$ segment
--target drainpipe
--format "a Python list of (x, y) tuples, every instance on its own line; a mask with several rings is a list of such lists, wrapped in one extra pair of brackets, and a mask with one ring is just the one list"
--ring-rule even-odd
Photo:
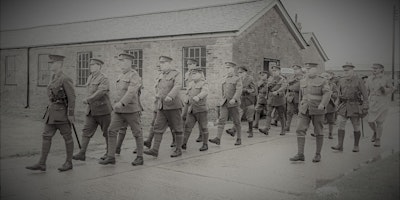
[(30, 49), (32, 48), (28, 47), (27, 50), (27, 87), (26, 100), (26, 104), (25, 108), (29, 108), (30, 91)]

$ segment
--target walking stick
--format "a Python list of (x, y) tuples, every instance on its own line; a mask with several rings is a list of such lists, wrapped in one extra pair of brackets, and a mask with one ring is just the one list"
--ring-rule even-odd
[(361, 121), (362, 135), (363, 138), (364, 136), (364, 128), (363, 123), (364, 125), (363, 120), (363, 119), (364, 118), (360, 117)]
[(75, 134), (76, 139), (79, 147), (79, 149), (81, 149), (81, 145), (78, 137), (74, 123), (71, 123), (73, 130)]

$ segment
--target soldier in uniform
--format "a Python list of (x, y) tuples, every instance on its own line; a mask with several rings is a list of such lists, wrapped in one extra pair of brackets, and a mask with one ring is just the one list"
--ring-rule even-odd
[[(248, 136), (249, 138), (253, 137), (253, 129), (252, 131), (255, 110), (256, 96), (256, 87), (254, 82), (253, 77), (248, 74), (248, 69), (244, 66), (240, 66), (238, 69), (238, 74), (242, 81), (242, 88), (241, 103), (239, 109), (239, 116), (241, 119), (243, 115), (248, 123), (248, 131), (249, 135)], [(236, 129), (234, 127), (225, 131), (233, 137), (234, 137), (235, 133), (236, 133)]]
[(382, 135), (383, 131), (383, 124), (387, 116), (389, 108), (389, 100), (388, 96), (390, 96), (394, 90), (393, 82), (388, 78), (384, 76), (384, 65), (377, 63), (372, 65), (373, 71), (373, 75), (369, 77), (366, 82), (366, 87), (369, 94), (369, 102), (368, 119), (368, 123), (371, 128), (374, 132), (373, 136), (371, 141), (374, 142), (374, 147), (380, 147), (380, 139)]
[(208, 148), (208, 121), (207, 117), (208, 111), (207, 105), (208, 85), (205, 81), (204, 77), (202, 73), (202, 69), (199, 67), (190, 69), (190, 74), (192, 82), (191, 81), (186, 92), (187, 99), (185, 103), (186, 117), (184, 128), (184, 138), (183, 142), (182, 149), (187, 149), (187, 143), (193, 128), (197, 120), (199, 125), (200, 133), (202, 137), (203, 144), (199, 151), (206, 151)]
[(175, 135), (176, 148), (171, 157), (177, 157), (182, 155), (182, 150), (181, 150), (183, 139), (182, 105), (182, 101), (179, 94), (182, 84), (181, 76), (179, 72), (171, 64), (172, 58), (165, 56), (160, 56), (159, 58), (160, 66), (162, 73), (160, 78), (157, 83), (156, 87), (157, 92), (156, 96), (158, 100), (157, 115), (155, 120), (154, 129), (154, 140), (153, 147), (149, 150), (147, 150), (143, 153), (156, 157), (158, 156), (160, 144), (161, 144), (163, 134), (167, 128), (169, 126)]
[(303, 72), (300, 65), (293, 65), (292, 68), (294, 70), (294, 74), (288, 77), (287, 83), (288, 83), (287, 91), (286, 95), (287, 113), (287, 118), (285, 127), (285, 131), (290, 131), (291, 121), (292, 121), (293, 115), (298, 113), (299, 96), (300, 86), (300, 81), (303, 77)]
[(143, 165), (143, 136), (141, 124), (141, 113), (143, 109), (140, 102), (140, 97), (141, 79), (139, 75), (135, 70), (131, 68), (134, 57), (133, 55), (125, 53), (120, 53), (118, 59), (121, 63), (120, 68), (121, 66), (122, 74), (118, 78), (116, 82), (117, 96), (114, 102), (114, 111), (111, 117), (111, 123), (109, 129), (107, 158), (98, 162), (103, 165), (111, 164), (115, 164), (115, 157), (117, 137), (119, 131), (123, 128), (129, 125), (136, 142), (137, 153), (137, 157), (131, 164), (134, 166), (139, 165)]
[(281, 67), (277, 66), (273, 66), (271, 70), (272, 72), (272, 76), (268, 78), (267, 87), (268, 91), (267, 92), (267, 102), (266, 123), (266, 127), (263, 129), (259, 129), (259, 131), (267, 135), (268, 135), (269, 130), (271, 125), (272, 113), (273, 109), (275, 108), (278, 113), (280, 122), (281, 122), (281, 131), (280, 135), (285, 135), (285, 107), (284, 109), (285, 101), (285, 92), (287, 85), (286, 79), (280, 74)]
[(259, 125), (259, 121), (261, 113), (264, 109), (264, 111), (266, 110), (266, 106), (267, 100), (266, 101), (267, 89), (267, 81), (269, 76), (269, 72), (267, 71), (261, 71), (260, 74), (260, 79), (257, 84), (257, 89), (258, 93), (257, 98), (257, 103), (255, 109), (255, 121), (253, 125), (253, 128), (257, 128), (258, 130)]
[(322, 134), (325, 109), (329, 101), (331, 95), (331, 91), (327, 82), (324, 78), (318, 75), (317, 64), (313, 63), (307, 63), (306, 66), (308, 70), (306, 77), (300, 80), (300, 88), (299, 97), (300, 101), (299, 110), (299, 120), (296, 132), (297, 134), (298, 149), (298, 153), (294, 157), (290, 158), (290, 161), (305, 161), (304, 153), (305, 139), (306, 132), (308, 128), (311, 120), (314, 127), (314, 132), (316, 135), (316, 152), (315, 156), (312, 161), (315, 162), (320, 162), (321, 158), (321, 151), (323, 143), (323, 132)]
[(332, 79), (332, 74), (328, 72), (325, 72), (320, 75), (323, 77), (328, 81), (328, 84), (332, 92), (331, 97), (327, 106), (326, 111), (325, 118), (328, 125), (329, 136), (328, 137), (329, 139), (333, 139), (332, 133), (333, 131), (333, 126), (335, 122), (335, 118), (337, 105), (338, 95), (338, 91), (337, 87), (334, 83)]
[(345, 124), (349, 118), (353, 126), (354, 132), (354, 145), (353, 152), (359, 152), (359, 140), (361, 135), (360, 128), (360, 118), (366, 115), (368, 111), (368, 106), (367, 93), (365, 85), (361, 78), (354, 74), (354, 66), (350, 64), (347, 64), (342, 67), (344, 71), (344, 75), (339, 81), (337, 86), (338, 86), (339, 99), (337, 111), (338, 117), (338, 145), (331, 147), (334, 150), (343, 151), (343, 143), (345, 135)]
[(241, 124), (239, 115), (239, 111), (240, 99), (242, 92), (242, 82), (239, 76), (235, 75), (235, 70), (236, 64), (232, 62), (225, 62), (225, 66), (227, 70), (227, 75), (223, 77), (222, 86), (222, 97), (220, 105), (220, 116), (218, 122), (218, 130), (217, 137), (209, 140), (210, 142), (215, 144), (220, 145), (221, 136), (224, 130), (225, 124), (229, 116), (232, 118), (235, 128), (237, 132), (237, 139), (235, 145), (241, 145)]
[(86, 111), (85, 125), (82, 131), (82, 147), (79, 153), (73, 156), (73, 160), (80, 160), (85, 161), (86, 157), (85, 155), (90, 139), (95, 133), (98, 125), (100, 126), (106, 141), (106, 144), (108, 144), (108, 129), (111, 119), (112, 106), (109, 97), (109, 83), (108, 78), (100, 71), (104, 63), (102, 60), (93, 57), (90, 61), (89, 66), (91, 73), (88, 78), (87, 85), (86, 83), (88, 96), (83, 100), (83, 103), (88, 105)]
[(44, 117), (45, 119), (45, 124), (44, 131), (42, 135), (42, 145), (41, 156), (38, 163), (31, 166), (27, 166), (25, 169), (46, 171), (46, 160), (51, 146), (52, 138), (55, 134), (57, 130), (59, 130), (64, 139), (66, 148), (66, 162), (57, 170), (64, 171), (73, 169), (72, 160), (74, 145), (72, 136), (71, 125), (75, 120), (74, 114), (75, 106), (75, 93), (72, 79), (63, 73), (63, 61), (65, 57), (60, 55), (49, 55), (50, 68), (53, 74), (50, 82), (47, 88), (47, 92), (49, 99), (49, 103)]

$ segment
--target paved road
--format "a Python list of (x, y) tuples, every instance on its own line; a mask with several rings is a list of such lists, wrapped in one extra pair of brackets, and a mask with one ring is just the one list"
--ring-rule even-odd
[[(162, 199), (297, 199), (314, 195), (337, 181), (350, 176), (354, 170), (367, 168), (372, 163), (380, 158), (384, 158), (399, 151), (399, 107), (393, 107), (385, 125), (382, 147), (376, 149), (369, 140), (372, 134), (366, 122), (364, 125), (365, 137), (361, 139), (360, 153), (351, 153), (353, 140), (352, 130), (348, 122), (344, 151), (340, 153), (331, 151), (330, 146), (336, 145), (336, 134), (334, 140), (325, 139), (322, 154), (322, 163), (312, 163), (312, 159), (315, 149), (315, 139), (308, 135), (306, 139), (306, 162), (292, 163), (287, 159), (297, 152), (296, 136), (293, 131), (284, 136), (279, 136), (279, 127), (273, 127), (272, 135), (266, 136), (257, 132), (254, 138), (248, 139), (244, 133), (243, 146), (234, 146), (235, 139), (224, 133), (221, 146), (210, 144), (208, 152), (199, 152), (200, 144), (195, 142), (198, 133), (194, 132), (188, 146), (182, 157), (176, 158), (169, 157), (172, 151), (170, 147), (171, 137), (169, 133), (165, 134), (159, 157), (153, 158), (145, 155), (145, 166), (134, 167), (130, 165), (135, 157), (132, 153), (134, 143), (131, 136), (127, 138), (121, 155), (117, 157), (117, 165), (104, 166), (97, 164), (98, 159), (105, 152), (99, 132), (91, 144), (86, 162), (74, 161), (74, 170), (62, 173), (58, 173), (57, 169), (65, 160), (64, 146), (61, 136), (55, 138), (48, 160), (46, 172), (34, 172), (23, 169), (25, 166), (36, 162), (39, 158), (41, 123), (23, 118), (28, 126), (12, 128), (13, 123), (7, 123), (7, 116), (2, 116), (1, 139), (1, 199)], [(30, 138), (17, 143), (18, 149), (13, 144), (13, 138)], [(216, 127), (210, 126), (211, 137), (216, 135)], [(29, 127), (29, 132), (24, 132), (25, 128)]]

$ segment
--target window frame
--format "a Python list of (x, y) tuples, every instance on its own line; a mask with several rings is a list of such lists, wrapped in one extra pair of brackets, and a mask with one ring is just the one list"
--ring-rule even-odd
[[(198, 66), (200, 66), (202, 70), (203, 68), (203, 72), (205, 79), (207, 76), (207, 56), (206, 50), (207, 52), (206, 46), (186, 46), (188, 47), (183, 47), (182, 52), (182, 89), (186, 89), (188, 85), (187, 84), (185, 80), (185, 76), (188, 70), (187, 61), (189, 59), (194, 59), (198, 62)], [(196, 50), (198, 50), (198, 56), (196, 56)], [(193, 54), (191, 54), (191, 50), (193, 50)]]
[[(93, 56), (92, 51), (86, 51), (82, 52), (78, 52), (77, 55), (77, 59), (76, 76), (77, 80), (76, 82), (76, 86), (78, 87), (82, 87), (86, 86), (87, 82), (87, 78), (89, 77), (90, 73), (89, 65), (90, 61), (90, 60)], [(83, 59), (84, 60), (80, 59), (80, 55), (87, 55), (87, 58)], [(84, 61), (85, 61), (84, 65), (86, 65), (86, 67), (82, 69), (81, 65), (79, 64)], [(84, 79), (86, 79), (84, 83), (82, 85), (81, 81)], [(87, 75), (86, 77), (82, 77), (85, 75)], [(86, 70), (84, 71), (82, 72), (82, 70)], [(82, 73), (80, 73), (81, 71)]]
[[(48, 54), (38, 54), (38, 63), (37, 80), (37, 86), (40, 87), (44, 87), (48, 85), (51, 79), (51, 73), (49, 65), (47, 61), (48, 68), (49, 76), (49, 81), (48, 79), (47, 83), (42, 83), (39, 81), (41, 77), (41, 75), (40, 77), (42, 71), (46, 71), (45, 70), (41, 70), (41, 66), (40, 63), (41, 65), (40, 58), (42, 56), (47, 56), (47, 57), (50, 55)], [(48, 60), (49, 61), (50, 59), (48, 57)]]
[[(127, 49), (129, 50), (124, 50), (124, 52), (135, 56), (135, 60), (134, 58), (131, 68), (136, 70), (141, 78), (143, 77), (143, 49)], [(136, 56), (135, 53), (138, 55), (140, 56)]]

